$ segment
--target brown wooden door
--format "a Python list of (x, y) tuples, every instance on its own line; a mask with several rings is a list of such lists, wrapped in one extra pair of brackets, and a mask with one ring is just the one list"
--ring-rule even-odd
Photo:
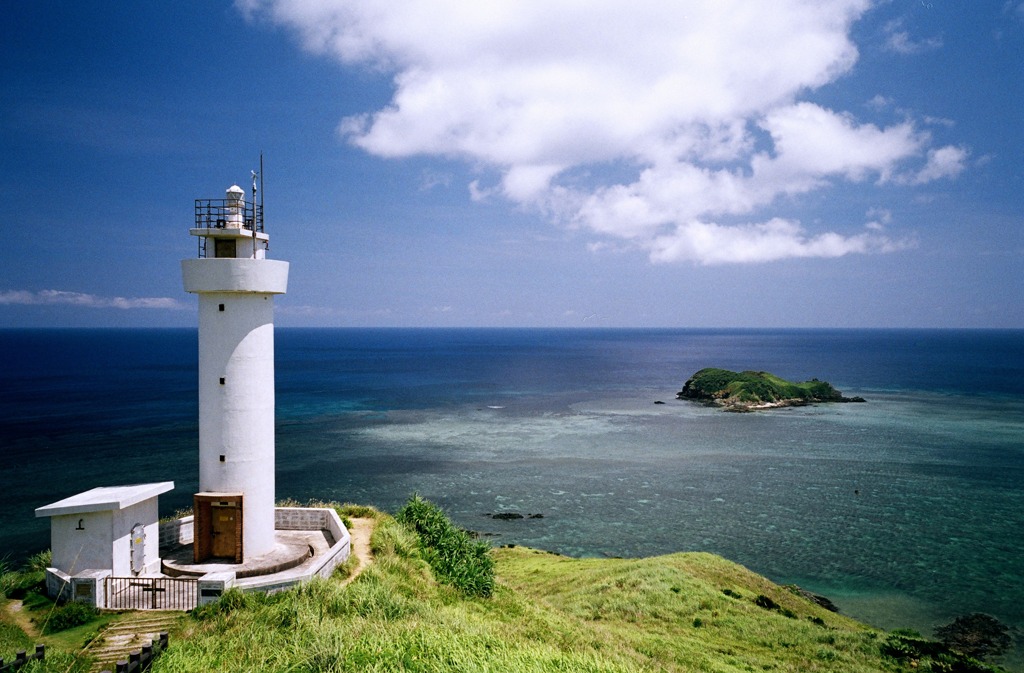
[(237, 534), (238, 530), (237, 521), (239, 514), (237, 506), (222, 506), (212, 505), (211, 510), (212, 519), (211, 524), (211, 556), (235, 559), (238, 546)]

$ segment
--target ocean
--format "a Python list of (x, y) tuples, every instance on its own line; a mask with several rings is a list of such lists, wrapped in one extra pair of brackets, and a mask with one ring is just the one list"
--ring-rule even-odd
[[(393, 512), (414, 492), (441, 504), (456, 522), (495, 543), (527, 545), (575, 556), (645, 556), (697, 549), (720, 554), (782, 583), (793, 583), (831, 598), (844, 613), (884, 628), (910, 627), (925, 633), (965, 612), (983, 611), (1021, 629), (1024, 621), (1024, 330), (469, 329), (277, 329), (277, 496), (365, 503)], [(13, 562), (48, 545), (48, 520), (33, 518), (34, 508), (95, 486), (174, 480), (176, 489), (160, 497), (163, 514), (188, 505), (198, 484), (195, 330), (0, 330), (0, 554)], [(868, 403), (823, 405), (738, 415), (674, 399), (689, 375), (705, 366), (769, 371), (792, 380), (819, 378)], [(490, 514), (519, 512), (523, 519), (495, 520)]]

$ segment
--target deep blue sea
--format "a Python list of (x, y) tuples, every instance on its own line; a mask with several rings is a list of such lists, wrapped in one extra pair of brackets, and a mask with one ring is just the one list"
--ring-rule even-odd
[[(885, 628), (912, 627), (926, 634), (960, 614), (980, 610), (1024, 628), (1024, 331), (836, 330), (281, 329), (277, 331), (277, 496), (363, 502), (392, 512), (414, 491), (440, 503), (460, 525), (488, 534), (495, 544), (518, 543), (578, 556), (643, 556), (689, 550), (715, 551), (781, 583), (795, 583), (832, 598), (845, 613)], [(33, 518), (34, 508), (95, 486), (173, 479), (176, 489), (160, 498), (164, 514), (189, 504), (197, 485), (197, 338), (195, 330), (0, 330), (0, 547), (13, 561), (48, 545), (48, 520)], [(704, 366), (764, 370), (792, 379), (821, 378), (868, 403), (817, 406), (735, 415), (673, 399), (689, 375)], [(487, 514), (509, 511), (544, 517), (494, 521)]]

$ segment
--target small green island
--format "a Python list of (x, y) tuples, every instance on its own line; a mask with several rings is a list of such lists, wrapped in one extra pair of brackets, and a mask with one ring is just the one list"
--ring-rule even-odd
[(677, 399), (692, 400), (721, 407), (728, 411), (743, 412), (824, 403), (866, 402), (863, 397), (846, 397), (827, 382), (816, 379), (799, 383), (790, 382), (767, 372), (759, 371), (735, 372), (718, 368), (704, 368), (692, 375), (677, 395)]

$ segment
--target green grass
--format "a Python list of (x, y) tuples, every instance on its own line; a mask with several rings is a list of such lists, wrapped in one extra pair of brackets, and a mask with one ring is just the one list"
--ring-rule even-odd
[(438, 506), (414, 494), (396, 516), (397, 520), (416, 531), (426, 559), (438, 577), (468, 595), (486, 597), (492, 594), (494, 586), (494, 575), (493, 560), (489, 554), (489, 546), (481, 542), (474, 541), (469, 533), (454, 526)]
[(35, 643), (13, 620), (5, 609), (0, 615), (0, 657), (6, 661), (13, 659), (16, 652), (20, 650), (33, 651)]
[(21, 669), (19, 673), (70, 673), (87, 670), (89, 662), (76, 660), (76, 655), (96, 634), (99, 628), (117, 616), (105, 615), (60, 632), (44, 635), (30, 635), (14, 617), (11, 607), (16, 604), (21, 606), (20, 614), (33, 624), (33, 629), (37, 634), (53, 612), (54, 603), (39, 592), (40, 587), (35, 586), (25, 594), (23, 599), (9, 599), (0, 597), (0, 658), (10, 662), (18, 650), (24, 650), (30, 654), (34, 651), (36, 643), (46, 645), (46, 656), (44, 662), (35, 662)]
[[(821, 670), (882, 671), (876, 633), (863, 625), (830, 612), (720, 557), (701, 553), (680, 554), (644, 559), (571, 559), (519, 548), (499, 552), (501, 575), (514, 589), (615, 638), (621, 647), (650, 656), (661, 670), (739, 671), (744, 670)], [(779, 609), (760, 608), (758, 598), (769, 598)]]
[[(527, 673), (642, 672), (841, 671), (845, 673), (976, 672), (992, 670), (951, 654), (939, 644), (899, 634), (887, 634), (827, 610), (795, 593), (720, 557), (702, 553), (685, 553), (642, 559), (576, 559), (522, 547), (495, 549), (486, 554), (493, 561), (494, 581), (490, 596), (468, 593), (438, 578), (430, 563), (434, 542), (419, 533), (413, 520), (408, 525), (373, 511), (377, 524), (370, 542), (376, 561), (347, 586), (336, 576), (271, 596), (230, 591), (218, 602), (184, 616), (172, 634), (171, 647), (156, 660), (153, 673), (280, 671), (311, 673), (398, 671)], [(53, 664), (42, 670), (69, 670), (75, 653), (97, 629), (96, 622), (43, 638), (55, 647)], [(35, 644), (0, 612), (0, 657)], [(46, 609), (45, 598), (27, 608), (37, 619)], [(426, 508), (414, 520), (432, 519), (432, 506)]]
[(643, 559), (574, 559), (522, 547), (492, 550), (496, 581), (490, 597), (471, 595), (437, 579), (420, 536), (410, 527), (381, 514), (371, 542), (377, 561), (346, 587), (336, 579), (315, 581), (273, 596), (228, 592), (220, 603), (196, 611), (186, 621), (174, 645), (155, 663), (154, 673), (201, 671), (290, 671), (316, 673), (393, 671), (454, 672), (473, 671), (516, 672), (765, 671), (842, 671), (851, 673), (955, 670), (922, 653), (886, 656), (887, 634), (834, 613), (731, 562), (710, 554), (690, 553)]
[(45, 581), (45, 570), (51, 563), (51, 553), (49, 549), (35, 554), (28, 558), (21, 569), (17, 570), (11, 567), (10, 563), (5, 560), (0, 560), (0, 597), (22, 599), (32, 588), (41, 586)]

